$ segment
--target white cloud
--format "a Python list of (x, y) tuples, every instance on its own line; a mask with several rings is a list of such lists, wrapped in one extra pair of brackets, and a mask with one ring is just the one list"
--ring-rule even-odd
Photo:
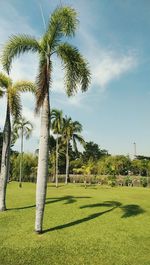
[[(26, 55), (22, 55), (21, 57), (14, 60), (10, 74), (10, 78), (11, 77), (13, 81), (23, 80), (27, 80), (32, 81), (34, 82), (36, 77), (38, 65), (38, 61), (36, 56), (33, 54), (28, 54)], [(1, 67), (0, 67), (1, 69), (3, 68)]]
[(53, 97), (53, 101), (57, 102), (55, 103), (62, 105), (60, 106), (64, 105), (68, 105), (72, 106), (71, 105), (75, 107), (82, 107), (82, 103), (85, 98), (86, 96), (87, 98), (87, 95), (81, 92), (79, 92), (73, 96), (69, 97), (65, 96), (65, 95), (60, 97), (60, 95), (54, 95)]
[(107, 51), (109, 52), (104, 51), (96, 61), (94, 64), (92, 68), (93, 75), (93, 85), (99, 86), (102, 90), (106, 88), (106, 87), (111, 81), (119, 78), (124, 74), (130, 71), (136, 67), (137, 65), (137, 59), (134, 54), (129, 54), (131, 55), (126, 54), (122, 55), (123, 54), (116, 54), (116, 55), (111, 52)]
[[(99, 42), (97, 40), (94, 36), (93, 38), (92, 31), (90, 34), (89, 28), (84, 24), (83, 28), (81, 23), (81, 26), (79, 30), (79, 38), (82, 44), (82, 49), (84, 52), (85, 57), (87, 58), (89, 63), (92, 74), (92, 79), (91, 88), (98, 86), (100, 92), (104, 92), (104, 91), (111, 82), (112, 80), (116, 80), (122, 77), (124, 74), (133, 70), (137, 67), (139, 62), (138, 55), (137, 51), (131, 50), (132, 49), (127, 49), (124, 51), (115, 48), (110, 46), (109, 47), (105, 47)], [(92, 21), (92, 26), (94, 25), (94, 21), (95, 19), (93, 15), (91, 13), (91, 18), (88, 20)], [(84, 12), (83, 15), (84, 17)]]
[[(81, 43), (81, 51), (87, 59), (91, 70), (92, 76), (91, 84), (89, 90), (92, 95), (92, 90), (96, 91), (95, 95), (98, 96), (97, 93), (100, 93), (102, 94), (107, 88), (113, 80), (118, 80), (124, 75), (134, 70), (138, 66), (139, 62), (138, 55), (136, 51), (130, 50), (123, 51), (117, 50), (112, 47), (106, 48), (101, 45), (89, 32), (87, 28), (83, 28), (81, 24), (78, 34), (79, 34), (79, 39)], [(58, 101), (63, 102), (63, 100), (59, 94), (65, 93), (64, 82), (64, 72), (62, 71), (62, 67), (57, 57), (56, 56), (53, 71), (53, 75), (52, 92), (58, 96)], [(78, 106), (82, 107), (86, 107), (86, 100), (87, 98), (84, 93), (78, 92), (75, 96), (65, 100), (64, 99), (64, 104)]]
[[(125, 53), (111, 49), (108, 50), (101, 47), (95, 41), (91, 36), (89, 42), (85, 39), (86, 44), (84, 47), (85, 52), (84, 56), (87, 58), (90, 65), (92, 76), (91, 84), (89, 88), (89, 92), (83, 93), (79, 91), (75, 96), (68, 98), (62, 97), (61, 94), (65, 94), (64, 81), (64, 73), (62, 69), (61, 65), (56, 58), (55, 64), (53, 70), (52, 88), (52, 92), (58, 97), (57, 101), (63, 103), (67, 105), (71, 105), (79, 107), (83, 107), (86, 108), (87, 98), (90, 92), (90, 97), (95, 95), (96, 98), (100, 92), (102, 98), (102, 94), (106, 90), (113, 80), (117, 80), (116, 81), (129, 72), (133, 71), (138, 65), (138, 57), (136, 53), (132, 51), (128, 51)], [(92, 95), (92, 90), (94, 90), (94, 95)]]

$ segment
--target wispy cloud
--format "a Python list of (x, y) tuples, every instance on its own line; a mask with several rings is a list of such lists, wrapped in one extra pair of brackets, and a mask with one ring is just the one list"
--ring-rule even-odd
[(121, 76), (128, 72), (132, 71), (137, 65), (138, 64), (138, 60), (134, 53), (132, 54), (116, 54), (111, 51), (112, 52), (106, 51), (102, 51), (100, 56), (96, 61), (93, 66), (93, 85), (99, 86), (99, 88), (103, 91), (112, 80), (116, 80), (120, 78), (121, 78)]
[(125, 51), (120, 50), (113, 47), (103, 47), (101, 43), (96, 40), (86, 27), (83, 28), (81, 27), (79, 32), (82, 39), (83, 50), (85, 51), (85, 55), (88, 59), (90, 66), (92, 74), (92, 83), (91, 87), (93, 88), (94, 86), (98, 87), (100, 92), (104, 92), (105, 90), (111, 82), (113, 80), (117, 80), (127, 73), (134, 70), (138, 65), (139, 63), (138, 52), (133, 50), (129, 49)]

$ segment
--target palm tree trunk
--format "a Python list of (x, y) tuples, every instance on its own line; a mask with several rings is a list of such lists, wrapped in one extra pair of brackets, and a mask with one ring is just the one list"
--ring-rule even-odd
[(49, 98), (48, 89), (47, 90), (47, 94), (46, 94), (42, 108), (41, 115), (41, 125), (40, 138), (39, 149), (38, 168), (37, 177), (36, 196), (36, 213), (35, 230), (38, 234), (42, 232), (42, 226), (44, 213), (46, 194), (47, 187), (48, 169), (48, 163), (49, 147), (48, 143), (49, 139), (50, 116)]
[(66, 152), (66, 175), (65, 184), (69, 183), (68, 182), (69, 168), (69, 143), (67, 139)]
[(9, 104), (7, 102), (7, 108), (6, 117), (3, 134), (3, 139), (2, 156), (1, 165), (0, 182), (0, 211), (5, 211), (6, 209), (6, 194), (7, 182), (9, 173), (9, 169), (10, 151), (11, 131), (10, 114)]
[(20, 171), (19, 182), (19, 186), (21, 189), (22, 185), (22, 169), (23, 155), (23, 127), (21, 130), (21, 151), (20, 164)]
[(58, 135), (57, 133), (56, 146), (56, 189), (58, 186)]

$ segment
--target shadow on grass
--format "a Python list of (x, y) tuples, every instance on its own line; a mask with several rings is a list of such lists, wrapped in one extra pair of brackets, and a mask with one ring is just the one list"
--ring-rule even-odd
[[(81, 206), (80, 209), (93, 208), (107, 207), (111, 208), (109, 209), (92, 214), (80, 219), (75, 220), (68, 223), (56, 226), (55, 227), (44, 230), (43, 233), (52, 232), (50, 231), (60, 230), (65, 228), (72, 227), (72, 226), (84, 223), (99, 217), (103, 215), (113, 211), (118, 208), (122, 210), (123, 212), (123, 216), (122, 214), (121, 218), (126, 218), (136, 216), (145, 212), (144, 208), (143, 210), (139, 205), (132, 204), (128, 205), (122, 205), (120, 202), (116, 201), (105, 201), (101, 203), (91, 204), (89, 204)], [(77, 200), (82, 199), (87, 199), (92, 197), (86, 196), (68, 196), (70, 195), (66, 196), (49, 198), (46, 199), (46, 204), (50, 204), (59, 202), (64, 201), (64, 204), (71, 204), (77, 202)], [(26, 206), (8, 209), (9, 210), (20, 210), (33, 208), (37, 205), (28, 205), (30, 206)]]
[(110, 212), (111, 212), (117, 208), (120, 208), (124, 213), (121, 218), (125, 218), (138, 215), (139, 214), (141, 214), (145, 212), (139, 205), (132, 205), (134, 204), (122, 206), (122, 205), (120, 202), (116, 201), (106, 201), (102, 203), (90, 204), (81, 206), (80, 209), (90, 208), (105, 207), (111, 207), (110, 209), (100, 212), (95, 213), (81, 219), (76, 220), (62, 225), (55, 226), (55, 227), (44, 230), (43, 233), (51, 232), (52, 231), (59, 230), (83, 223), (91, 220), (101, 216)]
[(92, 204), (81, 206), (80, 209), (88, 208), (101, 207), (103, 206), (110, 207), (114, 206), (113, 207), (113, 209), (118, 208), (120, 208), (123, 212), (123, 214), (121, 218), (125, 218), (135, 216), (141, 214), (145, 212), (145, 210), (138, 205), (133, 204), (121, 206), (123, 205), (120, 202), (116, 201), (106, 201), (103, 203)]
[(124, 213), (121, 218), (126, 218), (134, 216), (141, 214), (145, 212), (145, 210), (138, 205), (130, 204), (132, 205), (126, 205), (121, 207), (121, 209), (122, 209)]
[(114, 207), (112, 208), (120, 207), (122, 204), (120, 202), (116, 201), (106, 201), (102, 203), (91, 204), (85, 205), (80, 207), (80, 209), (88, 208), (101, 207)]
[[(64, 204), (71, 204), (77, 202), (78, 199), (87, 199), (92, 197), (86, 196), (62, 196), (64, 197), (60, 197), (48, 198), (46, 199), (46, 203), (44, 204), (50, 204), (62, 201), (64, 201)], [(7, 209), (8, 210), (20, 210), (34, 208), (36, 207), (35, 203), (34, 205), (25, 206), (13, 208)]]
[(66, 224), (61, 225), (51, 228), (44, 230), (43, 229), (43, 233), (52, 232), (50, 231), (60, 230), (66, 228), (71, 227), (75, 225), (76, 225), (89, 221), (98, 217), (113, 210), (113, 208), (102, 212), (101, 212), (93, 214), (90, 215), (84, 218), (73, 221)]

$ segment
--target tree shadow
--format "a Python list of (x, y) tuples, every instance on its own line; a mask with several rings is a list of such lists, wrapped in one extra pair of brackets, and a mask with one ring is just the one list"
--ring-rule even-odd
[[(68, 196), (70, 195), (66, 196), (58, 197), (46, 198), (46, 200), (45, 204), (49, 204), (56, 203), (62, 201), (64, 201), (64, 204), (69, 204), (77, 202), (78, 199), (87, 199), (92, 197), (86, 196)], [(34, 205), (25, 206), (13, 208), (8, 209), (6, 209), (10, 211), (11, 210), (20, 210), (34, 208), (36, 207), (35, 203)]]
[(68, 223), (44, 230), (43, 233), (49, 232), (52, 231), (59, 230), (65, 228), (66, 228), (83, 223), (89, 221), (98, 217), (112, 211), (116, 208), (120, 206), (121, 204), (120, 202), (114, 201), (107, 201), (103, 203), (92, 204), (81, 206), (80, 209), (88, 208), (99, 207), (112, 207), (111, 209), (107, 210), (106, 210), (102, 212), (95, 213), (81, 219), (76, 220)]
[(78, 199), (87, 199), (92, 197), (86, 196), (72, 196), (68, 195), (68, 196), (59, 197), (51, 198), (47, 198), (46, 200), (46, 204), (53, 203), (61, 201), (65, 201), (64, 204), (69, 204), (77, 202)]
[(136, 216), (145, 212), (145, 210), (138, 205), (130, 204), (132, 205), (126, 205), (121, 207), (121, 209), (122, 209), (124, 213), (121, 218), (126, 218), (134, 216)]
[(73, 221), (62, 225), (59, 225), (55, 227), (44, 230), (43, 229), (43, 233), (52, 232), (50, 231), (60, 230), (66, 228), (71, 227), (75, 225), (76, 225), (89, 221), (98, 217), (113, 210), (113, 208), (110, 209), (105, 211), (92, 214), (84, 218)]
[(52, 231), (59, 230), (83, 223), (99, 217), (110, 212), (111, 212), (117, 208), (121, 209), (124, 213), (121, 217), (121, 218), (125, 218), (138, 215), (143, 213), (146, 211), (143, 209), (138, 205), (130, 204), (132, 205), (126, 205), (122, 206), (122, 203), (121, 203), (117, 201), (106, 201), (102, 203), (90, 204), (81, 206), (80, 209), (90, 208), (105, 207), (111, 207), (110, 209), (100, 212), (95, 213), (81, 219), (76, 220), (62, 225), (55, 226), (55, 227), (44, 230), (43, 233), (51, 232)]
[(122, 205), (120, 202), (116, 201), (106, 201), (102, 203), (90, 204), (81, 206), (80, 209), (88, 208), (101, 207), (116, 207), (114, 208), (119, 207)]
[(134, 216), (144, 213), (145, 211), (141, 206), (133, 204), (121, 206), (123, 205), (120, 202), (116, 201), (106, 201), (102, 203), (101, 203), (85, 205), (80, 207), (80, 209), (88, 208), (99, 207), (105, 206), (108, 207), (112, 207), (113, 205), (113, 209), (116, 208), (120, 208), (123, 212), (123, 216), (122, 214), (121, 218), (125, 218)]

